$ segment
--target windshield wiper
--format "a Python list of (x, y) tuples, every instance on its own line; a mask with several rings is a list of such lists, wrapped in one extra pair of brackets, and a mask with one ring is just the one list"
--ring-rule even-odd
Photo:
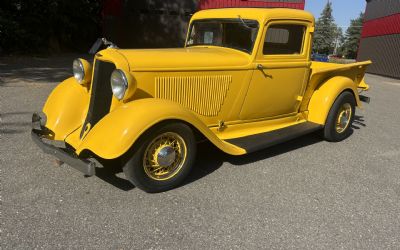
[(238, 18), (243, 26), (246, 28), (250, 29), (254, 29), (253, 28), (246, 24), (244, 20), (242, 19), (240, 15), (238, 15)]

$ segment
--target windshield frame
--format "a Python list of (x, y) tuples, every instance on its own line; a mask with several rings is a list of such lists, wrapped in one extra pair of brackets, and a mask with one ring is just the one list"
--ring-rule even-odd
[[(211, 18), (197, 19), (190, 22), (189, 33), (188, 31), (187, 37), (185, 43), (185, 48), (192, 47), (200, 46), (203, 47), (212, 47), (210, 46), (216, 47), (227, 48), (236, 50), (241, 52), (246, 53), (251, 55), (254, 51), (255, 46), (260, 32), (260, 26), (261, 28), (259, 21), (254, 19), (242, 19), (239, 15), (238, 18)], [(251, 23), (256, 23), (257, 27), (253, 29), (257, 29), (257, 33), (251, 47), (249, 51), (247, 49), (243, 49), (231, 46), (226, 46), (214, 44), (193, 44), (195, 45), (188, 44), (194, 25), (197, 22), (207, 23), (208, 22), (212, 23), (213, 22), (218, 22), (218, 21), (222, 22), (226, 21), (227, 22), (236, 22), (239, 24), (241, 24), (243, 20), (246, 24)], [(245, 28), (244, 24), (242, 24)]]

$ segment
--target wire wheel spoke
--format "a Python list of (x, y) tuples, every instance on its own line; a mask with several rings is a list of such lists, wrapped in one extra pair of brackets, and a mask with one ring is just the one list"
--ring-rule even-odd
[(157, 180), (166, 180), (171, 178), (177, 174), (180, 170), (185, 162), (187, 151), (185, 142), (181, 136), (176, 133), (171, 132), (167, 132), (156, 137), (148, 146), (144, 154), (143, 165), (145, 173), (151, 178)]

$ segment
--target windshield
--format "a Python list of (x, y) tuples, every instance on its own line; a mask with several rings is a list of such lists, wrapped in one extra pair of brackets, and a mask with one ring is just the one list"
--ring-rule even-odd
[(251, 54), (258, 31), (258, 22), (254, 20), (244, 20), (239, 17), (236, 19), (210, 19), (194, 21), (191, 25), (189, 37), (186, 46), (208, 45), (232, 48)]

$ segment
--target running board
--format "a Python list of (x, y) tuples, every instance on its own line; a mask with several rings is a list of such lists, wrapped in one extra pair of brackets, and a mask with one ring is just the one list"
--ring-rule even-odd
[(251, 153), (283, 142), (288, 141), (295, 138), (318, 130), (322, 128), (322, 125), (310, 122), (305, 122), (299, 124), (268, 132), (249, 136), (225, 140), (225, 141), (241, 148), (245, 149), (247, 153)]

